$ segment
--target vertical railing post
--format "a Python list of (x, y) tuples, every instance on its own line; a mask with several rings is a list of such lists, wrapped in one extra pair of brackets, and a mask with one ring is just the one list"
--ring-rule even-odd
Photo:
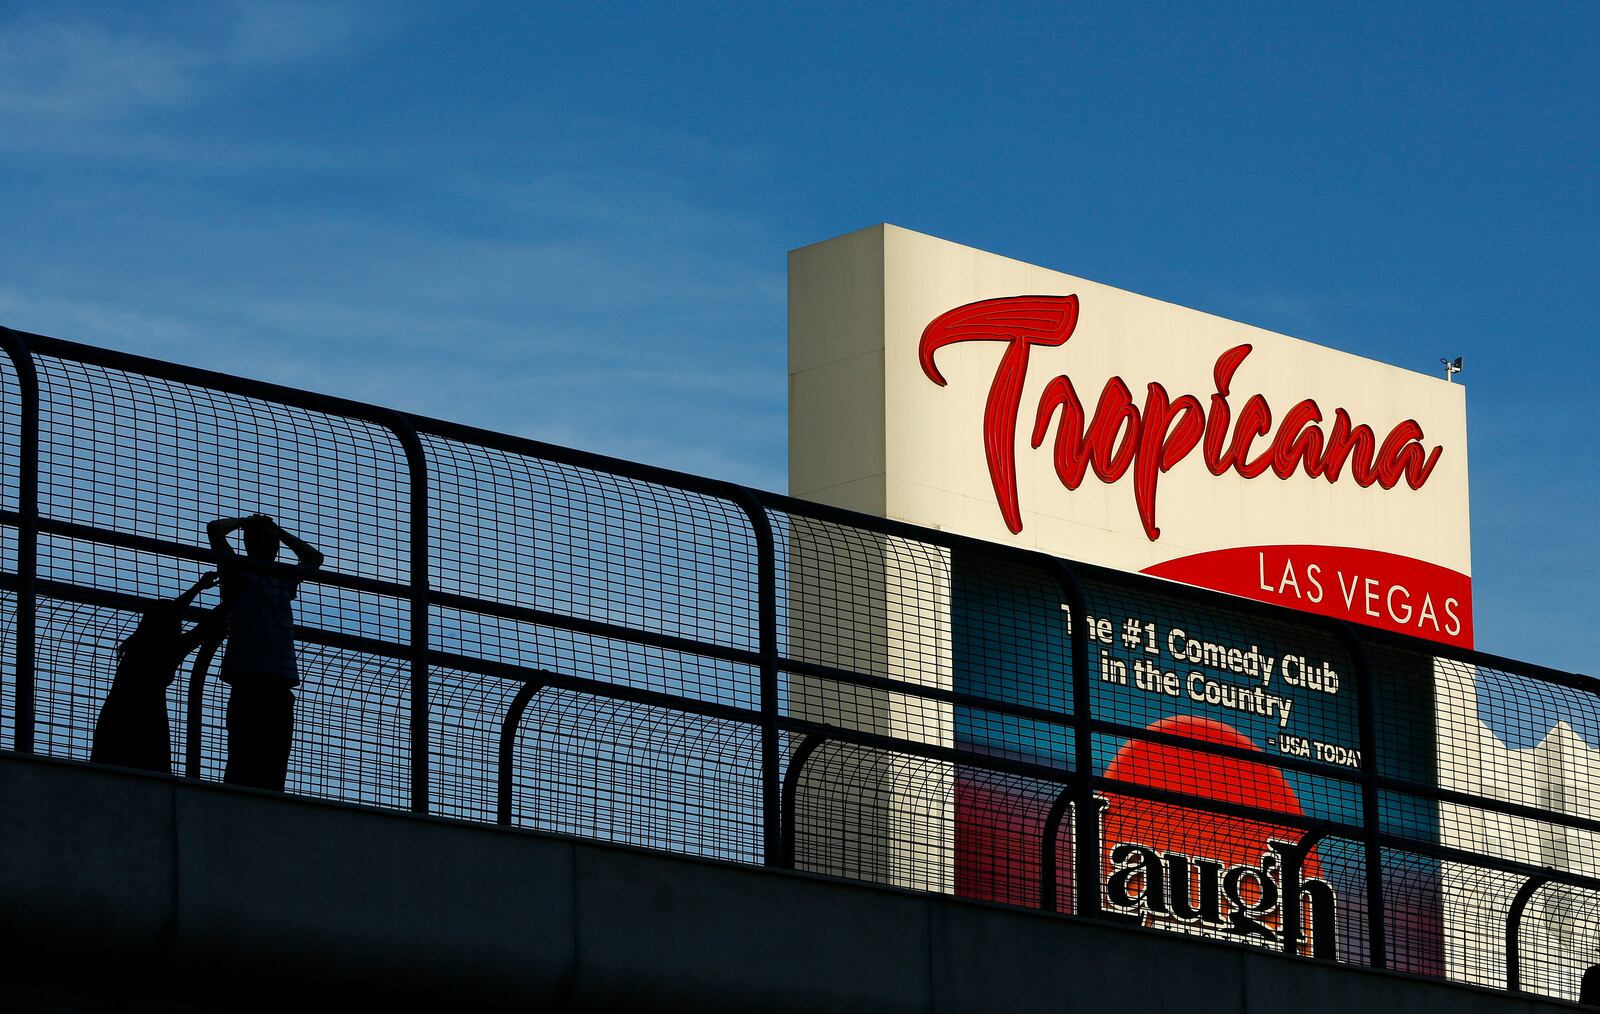
[(791, 759), (788, 769), (780, 783), (781, 801), (780, 805), (781, 823), (778, 867), (794, 870), (797, 864), (797, 813), (799, 780), (812, 754), (828, 740), (822, 734), (808, 734), (802, 738)]
[(1336, 625), (1351, 654), (1352, 662), (1356, 666), (1358, 726), (1362, 804), (1363, 843), (1366, 869), (1365, 886), (1370, 967), (1386, 968), (1388, 964), (1381, 846), (1379, 842), (1381, 831), (1381, 803), (1377, 784), (1378, 766), (1373, 667), (1365, 644), (1352, 625), (1340, 620)]
[(1060, 827), (1078, 791), (1077, 780), (1070, 783), (1058, 794), (1046, 816), (1041, 838), (1040, 875), (1040, 907), (1044, 912), (1058, 912), (1059, 875), (1059, 851), (1057, 845)]
[(1069, 608), (1071, 672), (1073, 696), (1074, 759), (1073, 831), (1076, 914), (1094, 917), (1101, 914), (1100, 808), (1097, 803), (1094, 790), (1092, 715), (1091, 703), (1092, 687), (1089, 670), (1087, 606), (1081, 583), (1068, 563), (1058, 558), (1051, 558), (1052, 569)]
[(1281, 871), (1280, 906), (1282, 926), (1282, 949), (1286, 954), (1299, 955), (1303, 926), (1301, 899), (1305, 864), (1311, 852), (1326, 835), (1326, 831), (1314, 828), (1306, 832), (1286, 852), (1282, 852), (1283, 863)]
[(203, 754), (204, 697), (211, 664), (222, 643), (222, 637), (219, 632), (201, 645), (191, 666), (186, 703), (184, 778), (200, 779)]
[(497, 792), (496, 823), (502, 826), (509, 826), (513, 823), (515, 788), (515, 750), (517, 734), (524, 714), (533, 697), (544, 688), (545, 684), (531, 681), (524, 684), (514, 697), (502, 722), (497, 754)]
[(0, 340), (17, 373), (20, 417), (19, 424), (18, 527), (15, 565), (17, 582), (16, 621), (14, 651), (15, 704), (12, 748), (19, 753), (33, 753), (35, 748), (37, 601), (36, 594), (39, 514), (38, 499), (39, 457), (39, 384), (28, 343), (16, 332), (0, 326)]
[(430, 716), (429, 690), (430, 686), (429, 650), (430, 646), (430, 527), (429, 482), (426, 454), (415, 428), (405, 415), (391, 412), (389, 424), (401, 444), (407, 463), (410, 488), (409, 508), (410, 666), (410, 810), (425, 814), (429, 811)]
[(783, 866), (783, 792), (780, 733), (778, 725), (779, 705), (776, 563), (775, 540), (770, 517), (756, 495), (744, 487), (732, 487), (730, 497), (746, 514), (751, 523), (757, 558), (758, 632), (761, 732), (761, 769), (763, 812), (763, 844), (764, 864), (771, 866)]
[(1539, 889), (1549, 882), (1549, 877), (1536, 876), (1528, 879), (1514, 897), (1508, 910), (1505, 935), (1506, 971), (1506, 989), (1513, 992), (1521, 990), (1520, 929), (1528, 905)]

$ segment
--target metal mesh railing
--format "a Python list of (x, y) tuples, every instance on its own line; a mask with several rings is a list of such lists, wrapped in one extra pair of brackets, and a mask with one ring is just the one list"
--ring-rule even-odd
[[(285, 790), (297, 794), (773, 866), (1143, 926), (1319, 958), (1577, 1000), (1600, 959), (1600, 706), (1594, 681), (1290, 611), (384, 409), (0, 329), (0, 743), (10, 750), (88, 761), (105, 714), (137, 697), (119, 654), (148, 615), (221, 563), (295, 583), (293, 647), (299, 677)], [(226, 645), (197, 636), (144, 699), (173, 776), (227, 778), (232, 735)], [(224, 559), (206, 531), (210, 521), (264, 512), (326, 557), (317, 569)], [(218, 591), (204, 591), (180, 613), (192, 625), (218, 607)]]

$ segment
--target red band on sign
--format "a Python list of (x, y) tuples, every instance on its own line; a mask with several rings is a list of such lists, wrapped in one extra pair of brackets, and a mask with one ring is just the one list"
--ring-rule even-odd
[(1463, 647), (1473, 645), (1471, 577), (1448, 568), (1391, 553), (1348, 547), (1294, 545), (1232, 548), (1188, 556), (1144, 568), (1146, 574)]

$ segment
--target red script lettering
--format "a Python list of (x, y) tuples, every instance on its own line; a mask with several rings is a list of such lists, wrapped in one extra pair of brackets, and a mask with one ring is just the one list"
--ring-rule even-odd
[[(1357, 486), (1391, 489), (1403, 479), (1412, 490), (1421, 489), (1438, 463), (1443, 447), (1425, 448), (1421, 426), (1410, 418), (1395, 425), (1380, 445), (1371, 426), (1354, 423), (1345, 408), (1336, 409), (1331, 427), (1324, 432), (1322, 410), (1313, 399), (1302, 400), (1287, 410), (1274, 434), (1272, 409), (1260, 393), (1250, 396), (1233, 420), (1228, 399), (1235, 374), (1253, 349), (1247, 343), (1225, 350), (1216, 361), (1209, 407), (1196, 395), (1171, 396), (1160, 383), (1148, 383), (1142, 408), (1135, 404), (1131, 388), (1119, 377), (1109, 378), (1089, 418), (1070, 378), (1059, 375), (1047, 383), (1035, 415), (1030, 446), (1040, 448), (1059, 413), (1052, 459), (1058, 479), (1067, 490), (1077, 490), (1090, 469), (1102, 483), (1115, 483), (1132, 467), (1135, 504), (1146, 535), (1152, 542), (1160, 538), (1156, 509), (1159, 478), (1199, 447), (1208, 470), (1219, 477), (1231, 469), (1246, 479), (1271, 471), (1285, 481), (1298, 470), (1335, 484), (1347, 465)], [(925, 376), (941, 387), (948, 383), (935, 364), (936, 352), (949, 345), (972, 341), (1002, 342), (1006, 346), (989, 391), (984, 413), (983, 440), (988, 470), (1002, 517), (1013, 535), (1022, 530), (1015, 461), (1016, 427), (1032, 347), (1062, 347), (1072, 336), (1080, 315), (1077, 295), (1004, 297), (971, 303), (940, 315), (924, 328), (919, 347), (919, 361)], [(1271, 434), (1273, 438), (1253, 452), (1253, 444)]]

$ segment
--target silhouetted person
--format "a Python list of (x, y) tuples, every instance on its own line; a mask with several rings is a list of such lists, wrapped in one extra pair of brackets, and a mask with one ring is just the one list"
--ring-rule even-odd
[(202, 591), (218, 584), (218, 574), (210, 571), (176, 599), (157, 602), (147, 607), (135, 630), (117, 647), (117, 671), (95, 727), (91, 761), (171, 774), (171, 745), (166, 693), (184, 659), (208, 637), (221, 634), (221, 619), (216, 609), (185, 633), (181, 613)]
[(1600, 1007), (1600, 963), (1587, 969), (1581, 981), (1579, 1003), (1586, 1005)]
[[(260, 513), (247, 518), (219, 519), (206, 526), (211, 544), (222, 559), (222, 594), (227, 613), (228, 642), (221, 669), (221, 679), (232, 687), (227, 707), (228, 755), (224, 782), (283, 791), (293, 737), (294, 715), (294, 688), (300, 681), (296, 662), (292, 603), (301, 581), (322, 565), (324, 558), (315, 548), (279, 527), (272, 518)], [(238, 559), (227, 538), (234, 530), (242, 530), (244, 549), (250, 560), (268, 562), (276, 560), (280, 543), (296, 555), (299, 573), (279, 574), (254, 569)]]

